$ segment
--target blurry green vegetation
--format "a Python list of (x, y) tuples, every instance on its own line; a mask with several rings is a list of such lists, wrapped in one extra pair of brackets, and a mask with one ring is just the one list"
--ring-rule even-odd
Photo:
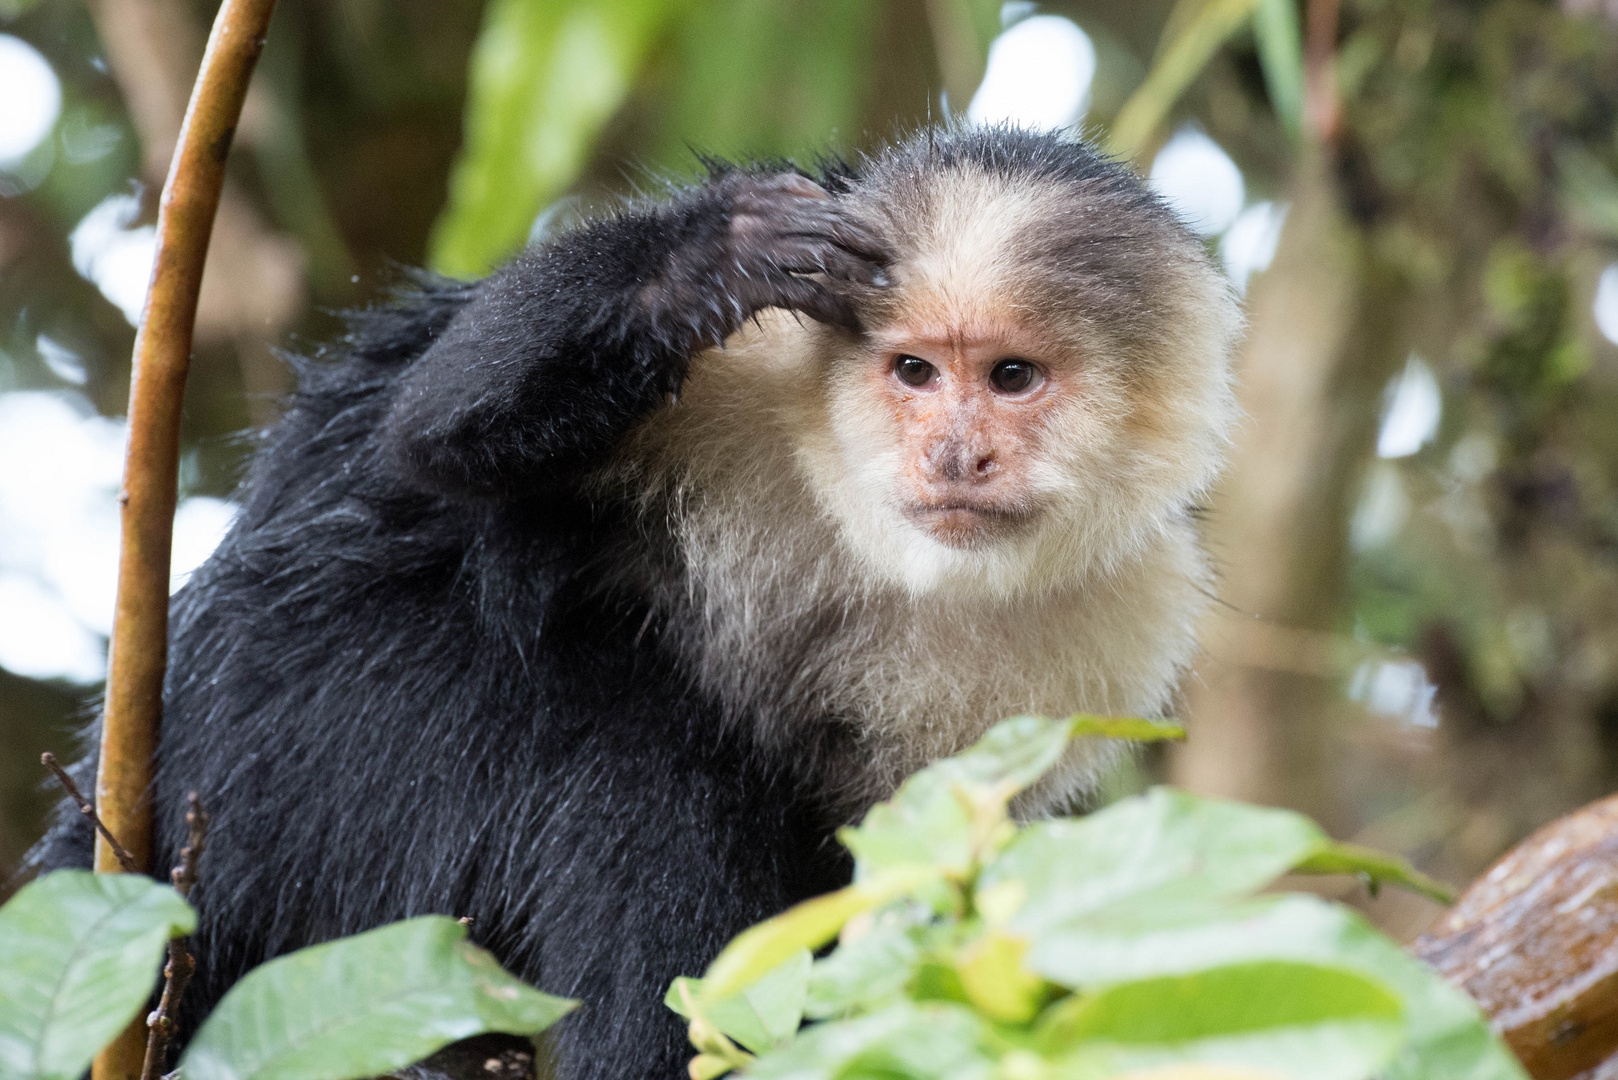
[[(665, 1003), (690, 1020), (691, 1076), (713, 1078), (737, 1068), (754, 1077), (829, 1078), (864, 1074), (914, 1078), (981, 1076), (1112, 1078), (1157, 1076), (1172, 1065), (1217, 1065), (1208, 1076), (1340, 1078), (1464, 1077), (1520, 1080), (1523, 1071), (1464, 996), (1346, 909), (1304, 896), (1253, 896), (1285, 873), (1363, 873), (1408, 887), (1430, 887), (1396, 861), (1334, 843), (1309, 820), (1289, 812), (1212, 800), (1162, 787), (1118, 802), (1080, 820), (1058, 819), (1020, 827), (1008, 815), (1009, 800), (1055, 763), (1072, 737), (1104, 732), (1109, 722), (1081, 716), (1063, 722), (1023, 716), (996, 725), (974, 748), (924, 769), (839, 837), (855, 856), (854, 885), (797, 906), (740, 934), (697, 979), (675, 979)], [(1142, 737), (1172, 737), (1164, 725)]]

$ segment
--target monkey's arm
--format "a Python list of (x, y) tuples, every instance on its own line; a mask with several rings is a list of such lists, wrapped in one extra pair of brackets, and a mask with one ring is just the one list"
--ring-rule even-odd
[(859, 325), (846, 287), (878, 281), (884, 257), (877, 239), (844, 216), (822, 189), (799, 175), (736, 173), (719, 176), (671, 204), (628, 212), (568, 234), (551, 244), (528, 252), (488, 279), (402, 379), (382, 433), (389, 449), (419, 483), (449, 495), (504, 495), (562, 483), (595, 466), (620, 437), (681, 385), (691, 356), (722, 341), (763, 307), (783, 307), (849, 330)]

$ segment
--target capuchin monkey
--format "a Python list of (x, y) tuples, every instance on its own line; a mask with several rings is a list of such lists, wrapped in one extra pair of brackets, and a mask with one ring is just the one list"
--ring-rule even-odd
[[(478, 284), (424, 278), (395, 304), (355, 316), (347, 338), (300, 364), (300, 389), (255, 456), (230, 535), (177, 596), (154, 792), (157, 867), (177, 861), (187, 792), (196, 790), (214, 818), (196, 901), (198, 973), (184, 1002), (188, 1031), (250, 967), (287, 951), (425, 912), (470, 917), (472, 936), (522, 979), (584, 1003), (553, 1032), (558, 1077), (676, 1078), (692, 1051), (662, 996), (675, 975), (696, 975), (743, 928), (849, 880), (850, 863), (832, 835), (905, 778), (1013, 713), (1162, 715), (1190, 659), (1209, 581), (1193, 510), (1217, 475), (1235, 413), (1228, 366), (1241, 321), (1231, 290), (1198, 241), (1129, 170), (1073, 139), (996, 128), (930, 130), (858, 162), (821, 169), (722, 166), (665, 201), (635, 203), (541, 243)], [(1017, 806), (1024, 817), (1071, 806), (1121, 749), (1091, 739)], [(88, 865), (91, 838), (78, 813), (68, 813), (36, 855), (38, 866)]]

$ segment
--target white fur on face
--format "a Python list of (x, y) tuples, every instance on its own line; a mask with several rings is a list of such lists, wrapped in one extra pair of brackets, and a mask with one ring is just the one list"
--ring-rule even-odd
[[(1018, 713), (1161, 715), (1192, 657), (1208, 576), (1188, 510), (1216, 477), (1234, 415), (1227, 363), (1240, 320), (1221, 278), (1197, 251), (1170, 251), (1175, 294), (1151, 297), (1157, 323), (1148, 356), (1137, 339), (1125, 356), (1099, 316), (1021, 288), (1027, 228), (1066, 212), (1063, 193), (962, 171), (937, 178), (918, 227), (901, 237), (895, 310), (936, 320), (1015, 317), (1066, 364), (1069, 392), (1043, 413), (1022, 481), (1032, 514), (1024, 528), (962, 547), (942, 543), (903, 514), (905, 454), (894, 411), (870, 389), (871, 345), (786, 313), (770, 312), (729, 342), (696, 358), (681, 397), (628, 440), (604, 480), (630, 492), (650, 529), (670, 535), (684, 571), (677, 577), (635, 582), (670, 619), (672, 642), (734, 722), (751, 724), (766, 744), (803, 724), (832, 720), (853, 725), (863, 749), (861, 768), (840, 781), (852, 806), (883, 797), (911, 770), (966, 746), (996, 721)], [(1091, 739), (1030, 796), (1024, 811), (1059, 806), (1090, 785), (1119, 748)]]
[(1065, 587), (1093, 572), (1136, 557), (1216, 479), (1236, 409), (1229, 385), (1228, 354), (1240, 323), (1226, 285), (1210, 265), (1193, 259), (1173, 269), (1184, 319), (1165, 304), (1161, 355), (1145, 358), (1152, 370), (1142, 375), (1142, 358), (1110, 356), (1107, 336), (1085, 327), (1097, 315), (1026, 295), (1026, 234), (1060, 218), (1064, 194), (1045, 185), (962, 172), (936, 180), (910, 248), (891, 272), (899, 312), (924, 311), (928, 324), (962, 335), (982, 327), (1044, 342), (1039, 359), (1063, 369), (1062, 392), (1041, 414), (1038, 452), (1023, 462), (1024, 500), (1037, 510), (1030, 528), (966, 547), (940, 542), (906, 517), (904, 442), (889, 402), (870, 392), (861, 346), (844, 344), (813, 376), (824, 392), (817, 415), (806, 415), (797, 455), (820, 505), (839, 523), (843, 540), (871, 575), (919, 596), (940, 593), (993, 600)]

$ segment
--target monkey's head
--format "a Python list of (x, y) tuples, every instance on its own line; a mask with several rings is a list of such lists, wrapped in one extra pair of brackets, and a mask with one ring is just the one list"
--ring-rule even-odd
[(865, 332), (829, 350), (819, 422), (799, 450), (814, 492), (858, 557), (878, 576), (920, 595), (940, 590), (994, 597), (1061, 585), (1136, 553), (1162, 530), (1177, 527), (1217, 476), (1235, 413), (1228, 364), (1242, 321), (1231, 289), (1198, 242), (1132, 174), (1079, 143), (1000, 130), (915, 139), (879, 157), (838, 196), (852, 216), (890, 240), (893, 258), (886, 285), (863, 299)]

